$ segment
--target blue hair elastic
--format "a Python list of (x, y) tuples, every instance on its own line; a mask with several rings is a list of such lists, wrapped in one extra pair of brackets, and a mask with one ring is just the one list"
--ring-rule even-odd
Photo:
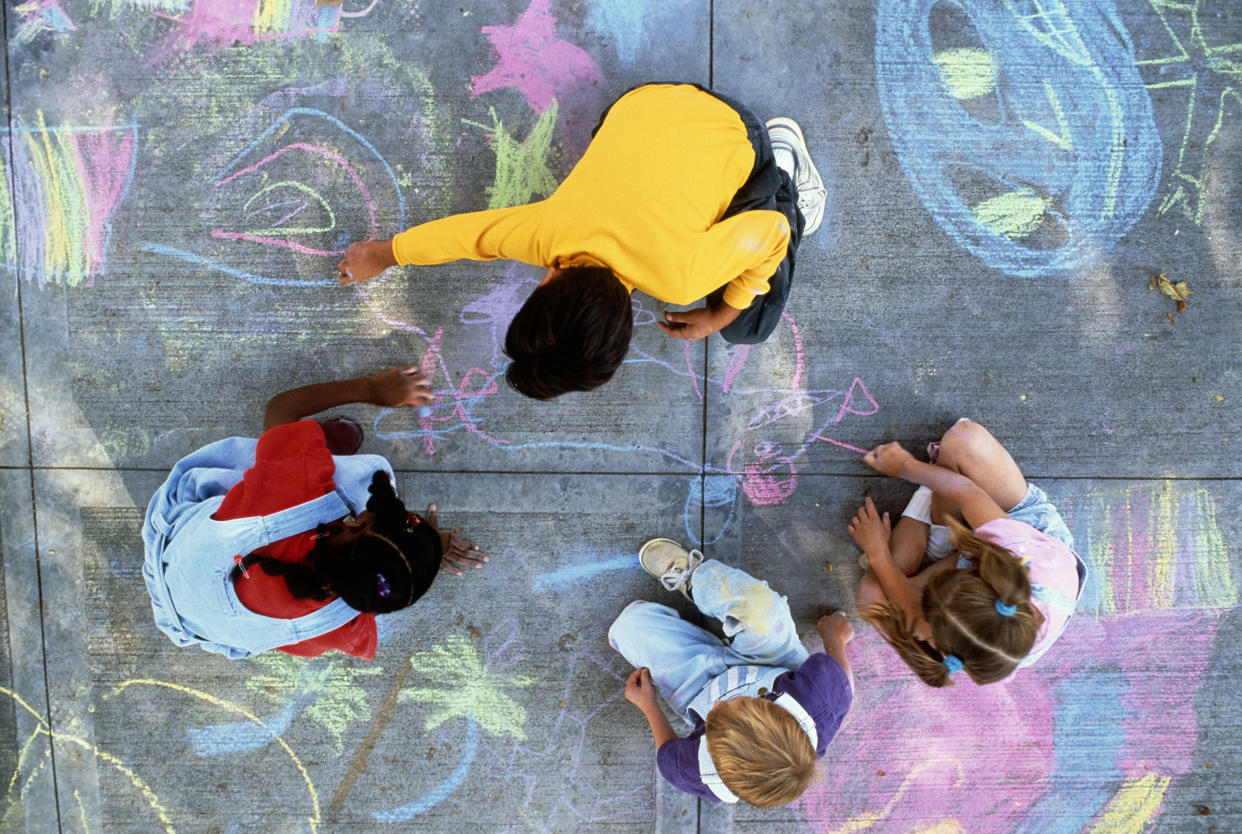
[(961, 659), (954, 654), (948, 654), (943, 658), (942, 663), (949, 671), (950, 675), (964, 669), (964, 665)]
[(1004, 603), (1001, 599), (998, 598), (995, 603), (995, 608), (998, 613), (1005, 617), (1013, 616), (1017, 610), (1017, 606)]

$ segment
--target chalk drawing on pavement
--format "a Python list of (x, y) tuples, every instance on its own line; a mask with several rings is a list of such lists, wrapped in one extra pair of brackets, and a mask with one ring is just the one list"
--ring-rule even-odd
[(1176, 209), (1197, 225), (1203, 224), (1204, 199), (1212, 147), (1231, 119), (1235, 125), (1242, 115), (1242, 43), (1214, 37), (1213, 24), (1214, 14), (1203, 12), (1203, 0), (1177, 3), (1147, 0), (1168, 40), (1168, 54), (1137, 60), (1138, 66), (1149, 70), (1149, 76), (1156, 79), (1146, 85), (1149, 90), (1184, 89), (1186, 96), (1186, 113), (1175, 165), (1157, 211), (1160, 216)]
[[(1015, 276), (1038, 277), (1073, 269), (1090, 262), (1125, 234), (1150, 205), (1160, 176), (1162, 150), (1149, 97), (1136, 68), (1133, 44), (1111, 0), (1003, 0), (916, 0), (881, 0), (877, 11), (876, 58), (878, 90), (890, 138), (902, 167), (920, 201), (946, 233), (989, 266)], [(951, 13), (965, 15), (978, 43), (937, 49), (931, 26), (934, 16)], [(981, 116), (969, 102), (985, 97), (996, 120)]]
[(47, 126), (40, 111), (33, 126), (2, 130), (12, 154), (2, 160), (4, 194), (0, 204), (0, 262), (27, 281), (50, 282), (73, 286), (90, 286), (106, 272), (114, 214), (130, 188), (136, 166), (138, 127), (136, 123), (119, 126)]

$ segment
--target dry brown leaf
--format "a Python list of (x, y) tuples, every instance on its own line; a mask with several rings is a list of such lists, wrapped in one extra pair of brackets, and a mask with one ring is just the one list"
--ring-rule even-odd
[(1187, 308), (1187, 302), (1180, 300), (1177, 303), (1176, 308), (1178, 313), (1184, 312)]
[(1167, 318), (1174, 324), (1176, 325), (1177, 321), (1176, 319), (1172, 313), (1166, 313)]
[(1149, 283), (1149, 289), (1157, 289), (1171, 299), (1184, 304), (1192, 293), (1186, 281), (1174, 283), (1169, 280), (1166, 274), (1160, 273), (1151, 279)]

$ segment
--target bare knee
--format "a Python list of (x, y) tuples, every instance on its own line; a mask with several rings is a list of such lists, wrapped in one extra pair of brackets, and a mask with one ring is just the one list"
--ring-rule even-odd
[(941, 439), (938, 464), (947, 468), (958, 469), (962, 461), (982, 453), (998, 444), (992, 434), (982, 425), (970, 420), (962, 420), (950, 426)]
[(872, 573), (868, 572), (859, 584), (856, 594), (856, 605), (869, 604), (882, 604), (888, 602), (881, 586)]

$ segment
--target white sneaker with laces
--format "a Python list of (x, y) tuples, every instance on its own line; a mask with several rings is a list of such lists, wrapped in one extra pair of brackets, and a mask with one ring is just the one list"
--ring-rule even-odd
[[(826, 204), (826, 187), (809, 154), (802, 131), (795, 121), (786, 117), (777, 117), (766, 122), (777, 165), (789, 174), (798, 193), (798, 205), (806, 221), (803, 234), (811, 234), (821, 226)], [(790, 157), (793, 161), (792, 170), (788, 166)]]
[(697, 550), (687, 550), (673, 540), (664, 538), (656, 538), (645, 543), (639, 551), (639, 560), (644, 570), (659, 580), (663, 587), (670, 591), (679, 591), (688, 599), (692, 599), (690, 592), (690, 579), (693, 572), (704, 560), (703, 554)]

